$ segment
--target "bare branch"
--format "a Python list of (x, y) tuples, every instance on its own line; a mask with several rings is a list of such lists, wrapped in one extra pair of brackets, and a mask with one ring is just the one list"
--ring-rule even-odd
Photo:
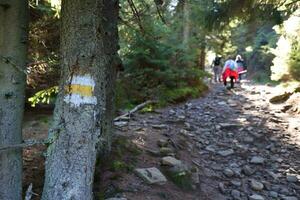
[(129, 111), (125, 114), (115, 118), (114, 121), (117, 121), (128, 118), (129, 117), (134, 113), (142, 109), (148, 105), (151, 104), (157, 103), (157, 101), (153, 101), (149, 100), (150, 101), (147, 101), (143, 103), (136, 106), (136, 107)]

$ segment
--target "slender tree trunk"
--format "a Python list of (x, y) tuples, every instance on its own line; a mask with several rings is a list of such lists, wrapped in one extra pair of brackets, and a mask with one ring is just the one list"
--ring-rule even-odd
[[(22, 142), (22, 123), (24, 107), (25, 75), (27, 52), (27, 46), (28, 4), (27, 0), (11, 0), (7, 1), (1, 0), (0, 3), (0, 146), (5, 145), (18, 144)], [(0, 200), (20, 200), (22, 197), (22, 153), (21, 149), (17, 149), (0, 152)]]
[(202, 44), (200, 48), (200, 52), (199, 56), (198, 65), (199, 69), (204, 70), (205, 70), (205, 64), (206, 52), (206, 48), (205, 44)]
[(62, 57), (61, 64), (63, 69), (61, 86), (54, 114), (54, 121), (52, 127), (49, 132), (49, 139), (50, 143), (47, 152), (46, 171), (46, 175), (42, 199), (45, 200), (88, 200), (93, 199), (92, 188), (95, 166), (96, 157), (98, 145), (104, 145), (109, 149), (110, 144), (108, 132), (111, 133), (109, 128), (111, 124), (113, 103), (113, 91), (115, 76), (115, 72), (118, 59), (117, 51), (118, 47), (117, 25), (118, 11), (119, 6), (117, 0), (63, 0), (62, 6), (61, 49)]
[(190, 6), (188, 0), (184, 0), (183, 3), (183, 44), (184, 48), (188, 49), (189, 47), (190, 31)]

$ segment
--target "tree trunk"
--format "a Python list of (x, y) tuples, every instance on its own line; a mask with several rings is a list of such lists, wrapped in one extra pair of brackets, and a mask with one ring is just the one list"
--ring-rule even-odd
[[(2, 0), (0, 3), (0, 87), (0, 146), (7, 145), (18, 144), (22, 142), (22, 123), (24, 107), (25, 86), (26, 78), (24, 71), (26, 70), (27, 50), (28, 3), (27, 0)], [(22, 199), (22, 149), (14, 149), (0, 152), (0, 199), (7, 200), (18, 200)]]
[(183, 3), (183, 45), (185, 49), (188, 49), (189, 47), (190, 29), (190, 6), (188, 0), (184, 0)]
[(67, 200), (74, 199), (79, 200), (83, 199), (86, 200), (93, 199), (92, 188), (97, 150), (99, 145), (105, 145), (105, 149), (110, 147), (110, 137), (112, 120), (115, 72), (118, 61), (118, 36), (117, 27), (118, 11), (119, 5), (117, 0), (63, 0), (62, 6), (61, 47), (62, 58), (61, 63), (63, 69), (60, 90), (54, 113), (54, 118), (52, 126), (49, 132), (49, 146), (47, 152), (46, 171), (46, 175), (42, 200)]
[(206, 52), (206, 48), (205, 44), (202, 44), (200, 48), (200, 52), (199, 56), (198, 65), (199, 69), (203, 70), (203, 71), (205, 70), (205, 66)]

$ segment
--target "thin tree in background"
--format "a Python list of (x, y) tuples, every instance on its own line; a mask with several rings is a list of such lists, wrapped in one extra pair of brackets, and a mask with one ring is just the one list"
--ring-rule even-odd
[(61, 49), (61, 56), (62, 76), (59, 95), (54, 113), (54, 121), (49, 132), (49, 146), (47, 151), (46, 170), (46, 174), (42, 200), (86, 199), (93, 199), (92, 188), (97, 150), (98, 146), (104, 145), (103, 141), (105, 141), (105, 148), (110, 148), (110, 143), (109, 138), (113, 107), (113, 92), (115, 76), (115, 71), (118, 59), (117, 51), (118, 49), (118, 35), (117, 24), (119, 4), (117, 0), (64, 0), (62, 2)]
[[(25, 86), (27, 51), (28, 14), (28, 4), (27, 0), (13, 0), (5, 1), (1, 0), (0, 3), (0, 87), (0, 146), (7, 145), (20, 144), (22, 141), (22, 122), (24, 107)], [(0, 199), (7, 200), (20, 200), (22, 197), (22, 149), (10, 149), (5, 151), (0, 152)]]

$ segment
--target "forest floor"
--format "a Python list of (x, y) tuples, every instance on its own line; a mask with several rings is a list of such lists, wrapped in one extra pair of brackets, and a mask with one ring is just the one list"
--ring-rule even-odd
[[(229, 91), (219, 84), (212, 85), (210, 90), (205, 97), (189, 101), (183, 104), (172, 106), (149, 113), (138, 113), (131, 117), (130, 121), (116, 124), (116, 136), (114, 146), (110, 157), (97, 164), (94, 193), (97, 199), (104, 199), (112, 197), (125, 198), (129, 200), (159, 200), (164, 199), (207, 200), (246, 199), (255, 200), (268, 199), (300, 200), (300, 117), (284, 111), (285, 104), (274, 105), (269, 103), (269, 99), (277, 93), (274, 87), (263, 85), (256, 85), (246, 82)], [(43, 182), (44, 162), (43, 154), (45, 147), (38, 146), (24, 150), (24, 191), (29, 184), (33, 182), (33, 191), (40, 195)], [(49, 122), (51, 118), (51, 112), (43, 113), (28, 113), (25, 117), (24, 131), (25, 139), (32, 138), (42, 139), (46, 137)], [(136, 168), (153, 168), (157, 168), (162, 174), (152, 174), (151, 170), (146, 170), (145, 177), (154, 181), (163, 178), (157, 184), (150, 184), (138, 176)], [(39, 199), (39, 195), (34, 198)]]

